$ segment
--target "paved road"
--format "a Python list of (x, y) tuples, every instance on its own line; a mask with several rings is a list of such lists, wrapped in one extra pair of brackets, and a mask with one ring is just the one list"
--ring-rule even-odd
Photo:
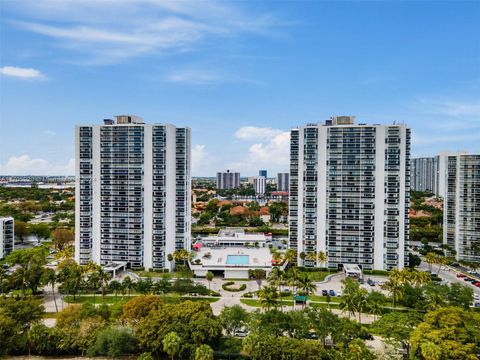
[[(451, 283), (459, 283), (472, 289), (476, 295), (480, 296), (480, 288), (473, 285), (469, 282), (465, 282), (462, 278), (457, 278), (456, 275), (458, 273), (456, 269), (447, 265), (445, 270), (441, 270), (439, 276), (443, 279), (448, 281)], [(422, 257), (422, 262), (419, 267), (421, 269), (425, 271), (429, 271), (430, 267), (426, 262), (424, 262)], [(432, 265), (432, 273), (438, 273), (438, 265)]]

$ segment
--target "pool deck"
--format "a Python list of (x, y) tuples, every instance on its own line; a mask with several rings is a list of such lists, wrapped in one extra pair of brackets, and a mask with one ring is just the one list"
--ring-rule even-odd
[[(272, 267), (271, 263), (272, 257), (269, 249), (265, 247), (256, 248), (236, 247), (214, 248), (202, 247), (196, 254), (191, 263), (192, 270), (199, 276), (203, 276), (208, 271), (217, 270), (232, 271), (236, 270), (246, 272), (250, 269), (261, 268), (270, 271)], [(234, 263), (228, 264), (227, 261), (229, 255), (238, 256), (248, 256), (248, 262), (242, 263)], [(202, 263), (201, 265), (195, 265), (195, 259), (200, 259)], [(206, 257), (204, 256), (210, 252), (210, 257)]]

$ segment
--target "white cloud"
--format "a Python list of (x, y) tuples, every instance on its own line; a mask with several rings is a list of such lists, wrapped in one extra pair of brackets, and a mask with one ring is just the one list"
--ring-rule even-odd
[(0, 68), (0, 74), (6, 76), (18, 78), (28, 80), (38, 79), (42, 79), (46, 76), (43, 74), (38, 70), (31, 68), (26, 68), (11, 66), (5, 66)]
[(28, 155), (24, 154), (24, 155), (10, 157), (5, 164), (0, 164), (0, 174), (7, 175), (73, 175), (75, 172), (75, 159), (70, 159), (67, 164), (61, 165), (57, 164), (53, 164), (46, 160), (39, 158), (32, 158)]
[(218, 75), (207, 71), (191, 70), (185, 71), (178, 71), (172, 72), (167, 75), (166, 80), (170, 82), (177, 83), (195, 85), (206, 85), (216, 83), (224, 82), (225, 79)]
[(480, 117), (480, 102), (476, 101), (472, 102), (464, 101), (439, 99), (425, 98), (418, 98), (415, 107), (417, 109), (427, 113), (434, 114), (442, 115), (452, 117)]
[(87, 55), (86, 63), (112, 63), (151, 53), (169, 53), (188, 50), (194, 45), (213, 36), (218, 37), (232, 36), (244, 33), (267, 33), (274, 22), (270, 15), (256, 14), (244, 10), (239, 5), (213, 0), (199, 1), (195, 0), (175, 1), (153, 0), (91, 0), (87, 1), (25, 0), (20, 3), (10, 1), (5, 6), (14, 13), (25, 16), (29, 21), (16, 21), (15, 24), (23, 29), (55, 39), (55, 46), (60, 45)]
[(255, 141), (257, 142), (249, 146), (247, 155), (242, 160), (229, 163), (229, 168), (237, 169), (244, 174), (256, 174), (260, 168), (264, 168), (269, 170), (271, 175), (277, 172), (283, 172), (288, 170), (290, 158), (289, 152), (290, 146), (290, 132), (272, 128), (262, 128), (251, 126), (241, 127), (235, 134), (235, 137), (247, 141)]
[(214, 176), (218, 170), (222, 168), (219, 164), (219, 157), (215, 154), (208, 151), (206, 146), (202, 144), (199, 144), (192, 147), (192, 176)]
[(50, 136), (54, 136), (57, 134), (53, 131), (51, 130), (46, 130), (45, 129), (44, 134)]
[(276, 136), (284, 132), (281, 130), (268, 127), (264, 127), (244, 126), (237, 130), (234, 135), (237, 138), (243, 140), (247, 140), (251, 141), (258, 140), (271, 139)]

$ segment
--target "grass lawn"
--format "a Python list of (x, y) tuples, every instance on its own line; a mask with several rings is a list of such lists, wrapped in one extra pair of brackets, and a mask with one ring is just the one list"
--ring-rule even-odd
[(176, 272), (162, 273), (146, 271), (132, 271), (136, 274), (141, 277), (152, 278), (165, 278), (169, 279), (176, 278), (192, 278), (193, 274), (190, 272)]
[[(243, 303), (243, 304), (255, 307), (260, 307), (260, 301), (256, 299), (242, 299), (244, 298), (240, 299), (241, 303)], [(292, 306), (293, 300), (281, 300), (281, 304), (284, 306)], [(279, 303), (280, 305), (280, 302)]]
[[(197, 297), (181, 297), (173, 294), (171, 295), (158, 295), (168, 303), (176, 303), (182, 301), (188, 300), (193, 301), (201, 301), (211, 303), (218, 301), (220, 297), (213, 298)], [(97, 295), (95, 298), (95, 304), (101, 304), (105, 301), (105, 304), (112, 305), (118, 303), (126, 302), (129, 300), (142, 295), (122, 296), (115, 297), (114, 295), (106, 295), (103, 300), (101, 295)], [(88, 303), (93, 304), (94, 301), (93, 296), (87, 295), (77, 295), (74, 301), (72, 296), (65, 296), (64, 300), (68, 303), (80, 303), (78, 304)]]
[(299, 272), (302, 274), (306, 274), (311, 280), (316, 282), (323, 281), (325, 278), (327, 276), (335, 273), (335, 271), (328, 272), (326, 271), (319, 271), (317, 272)]

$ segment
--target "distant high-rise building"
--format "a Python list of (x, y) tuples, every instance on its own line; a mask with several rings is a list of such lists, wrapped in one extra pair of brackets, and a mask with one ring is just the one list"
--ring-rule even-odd
[(409, 235), (410, 145), (410, 129), (403, 125), (378, 125), (354, 124), (354, 116), (333, 117), (322, 124), (311, 124), (291, 131), (290, 162), (289, 235), (289, 246), (297, 252), (297, 262), (303, 263), (301, 254), (323, 251), (327, 254), (327, 265), (306, 259), (304, 265), (309, 266), (326, 266), (336, 269), (343, 264), (358, 264), (364, 269), (388, 270), (394, 268), (403, 268), (408, 262), (407, 244)]
[(446, 184), (448, 169), (448, 157), (456, 155), (464, 155), (468, 153), (464, 151), (456, 152), (447, 152), (445, 151), (436, 156), (437, 168), (437, 190), (436, 194), (441, 197), (445, 198), (447, 190), (447, 182)]
[(191, 157), (190, 128), (178, 128), (169, 124), (146, 124), (139, 117), (126, 115), (116, 116), (116, 121), (108, 119), (104, 121), (104, 125), (80, 125), (76, 127), (76, 205), (75, 260), (82, 265), (91, 260), (97, 264), (106, 265), (113, 262), (125, 263), (133, 267), (164, 269), (173, 268), (166, 257), (177, 249), (190, 249), (191, 237), (191, 184), (190, 161)]
[(435, 194), (438, 194), (438, 157), (423, 157), (421, 158), (415, 158), (411, 160), (411, 189), (417, 191), (423, 191), (421, 192), (429, 191)]
[(254, 178), (254, 185), (255, 193), (258, 195), (264, 195), (266, 190), (266, 178), (263, 176), (259, 176)]
[(259, 170), (259, 176), (262, 177), (262, 176), (266, 178), (266, 179), (268, 178), (267, 174), (267, 170)]
[(11, 253), (14, 249), (14, 221), (13, 217), (0, 217), (0, 260), (6, 256)]
[(277, 176), (277, 191), (288, 191), (289, 189), (289, 173), (278, 173)]
[(456, 256), (457, 260), (470, 261), (480, 261), (480, 254), (474, 250), (480, 246), (480, 155), (473, 155), (460, 154), (456, 155), (447, 155), (446, 194), (444, 200), (444, 225), (443, 242), (456, 251)]
[(230, 170), (225, 171), (227, 172), (218, 172), (217, 175), (216, 186), (217, 184), (217, 189), (222, 189), (220, 190), (239, 188), (240, 186), (240, 173), (238, 172), (230, 172)]

